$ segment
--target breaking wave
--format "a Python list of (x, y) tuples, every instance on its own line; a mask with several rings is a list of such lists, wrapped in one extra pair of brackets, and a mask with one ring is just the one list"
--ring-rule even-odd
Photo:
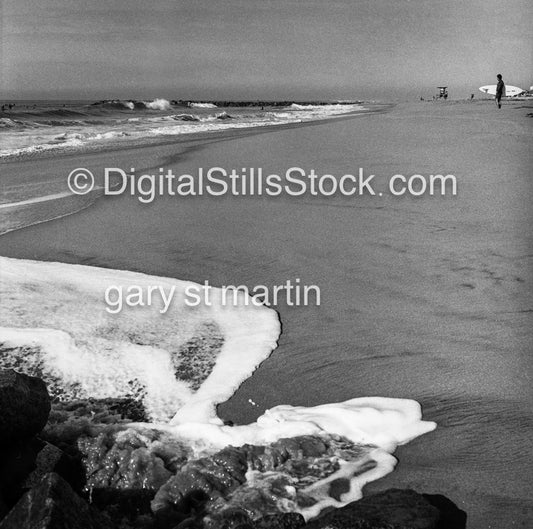
[[(233, 108), (230, 115), (225, 110), (216, 112), (216, 105), (209, 103), (189, 103), (189, 107), (195, 108), (195, 114), (187, 113), (173, 114), (174, 107), (168, 100), (160, 98), (152, 100), (104, 100), (95, 103), (64, 108), (45, 107), (39, 108), (16, 108), (0, 118), (0, 138), (2, 142), (0, 157), (18, 157), (63, 150), (68, 151), (84, 148), (97, 149), (112, 142), (122, 142), (128, 139), (142, 140), (156, 137), (203, 132), (213, 132), (230, 128), (247, 128), (323, 119), (363, 109), (360, 105), (293, 105), (265, 111)], [(174, 102), (176, 106), (184, 104)]]

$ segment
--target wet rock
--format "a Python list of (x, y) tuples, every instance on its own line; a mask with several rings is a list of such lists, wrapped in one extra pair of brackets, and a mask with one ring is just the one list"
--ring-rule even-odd
[[(161, 441), (157, 432), (147, 431), (145, 433), (130, 429), (115, 432), (111, 429), (102, 433), (95, 437), (85, 437), (78, 440), (78, 447), (84, 459), (84, 463), (87, 475), (87, 488), (100, 489), (147, 489), (158, 490), (170, 477), (172, 473), (169, 469), (173, 464), (180, 465), (179, 461), (183, 460), (184, 453), (180, 445), (165, 444), (165, 440)], [(174, 448), (172, 454), (170, 448)]]
[(155, 512), (170, 505), (175, 505), (180, 502), (183, 497), (194, 492), (202, 492), (211, 500), (217, 499), (225, 493), (246, 481), (247, 464), (246, 451), (231, 447), (227, 447), (208, 458), (203, 458), (189, 462), (175, 475), (168, 480), (158, 491), (152, 503), (152, 510)]
[(65, 480), (55, 473), (50, 473), (45, 475), (37, 485), (26, 493), (0, 523), (0, 529), (112, 529), (112, 525), (106, 517), (77, 496)]
[[(147, 517), (150, 521), (150, 502), (153, 497), (153, 491), (141, 489), (109, 489), (90, 489), (89, 496), (91, 501), (91, 505), (104, 512), (108, 515), (112, 522), (114, 527), (129, 528), (129, 526), (136, 527), (135, 521)], [(173, 527), (172, 523), (161, 526), (165, 529)]]
[(13, 444), (32, 437), (40, 432), (46, 424), (50, 410), (50, 400), (45, 383), (41, 379), (19, 373), (11, 369), (0, 370), (0, 411), (0, 444), (5, 445)]
[(253, 528), (253, 522), (246, 512), (241, 509), (230, 508), (226, 509), (218, 515), (211, 519), (205, 525), (210, 529), (218, 528), (223, 529), (234, 529)]
[[(406, 529), (464, 529), (466, 525), (466, 514), (458, 509), (450, 500), (444, 502), (439, 499), (434, 501), (437, 506), (433, 504), (423, 495), (411, 490), (390, 489), (349, 504), (341, 508), (332, 510), (305, 525), (306, 529)], [(441, 505), (446, 504), (446, 508), (442, 509)]]
[(80, 461), (73, 458), (64, 453), (61, 449), (49, 443), (44, 442), (39, 452), (37, 453), (34, 464), (35, 467), (23, 483), (22, 487), (26, 489), (31, 488), (37, 485), (45, 474), (52, 472), (59, 474), (65, 480), (77, 491), (81, 491), (84, 483), (84, 473)]
[(305, 520), (302, 515), (295, 513), (282, 513), (263, 517), (253, 522), (252, 529), (299, 529), (305, 527)]
[[(178, 505), (183, 496), (199, 490), (208, 496), (207, 511), (215, 517), (233, 508), (242, 510), (253, 519), (269, 514), (279, 514), (278, 501), (296, 501), (296, 491), (291, 478), (287, 473), (304, 476), (315, 473), (317, 479), (333, 473), (336, 469), (332, 456), (339, 447), (345, 449), (345, 442), (342, 438), (325, 440), (317, 436), (298, 436), (300, 437), (282, 439), (267, 446), (244, 445), (240, 447), (227, 447), (211, 456), (188, 462), (158, 490), (152, 502), (152, 512)], [(262, 473), (254, 478), (254, 485), (250, 486), (247, 482), (246, 476), (249, 471), (258, 471)]]
[(31, 439), (23, 441), (16, 445), (5, 447), (0, 451), (0, 494), (9, 508), (13, 506), (19, 499), (24, 491), (22, 486), (25, 480), (35, 467), (35, 461), (40, 449), (42, 448), (42, 442), (36, 439)]

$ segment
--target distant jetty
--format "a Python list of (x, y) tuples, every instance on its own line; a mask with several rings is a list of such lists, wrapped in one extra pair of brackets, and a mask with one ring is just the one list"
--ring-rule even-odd
[(293, 105), (308, 106), (345, 105), (362, 104), (361, 100), (332, 101), (316, 100), (305, 101), (293, 100), (253, 100), (255, 101), (245, 100), (238, 101), (230, 100), (171, 100), (171, 104), (175, 106), (183, 106), (188, 107), (192, 105), (202, 105), (206, 104), (213, 105), (217, 107), (285, 107)]

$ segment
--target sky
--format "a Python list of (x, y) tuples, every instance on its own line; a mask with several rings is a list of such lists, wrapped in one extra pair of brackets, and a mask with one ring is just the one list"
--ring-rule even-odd
[(533, 3), (526, 0), (95, 0), (0, 0), (0, 99), (100, 99), (104, 98), (235, 99), (351, 99), (394, 96), (410, 98), (432, 97), (438, 85), (449, 85), (450, 97), (470, 95), (481, 85), (496, 83), (495, 75), (502, 72), (506, 83), (528, 89), (532, 85), (533, 47), (532, 35)]

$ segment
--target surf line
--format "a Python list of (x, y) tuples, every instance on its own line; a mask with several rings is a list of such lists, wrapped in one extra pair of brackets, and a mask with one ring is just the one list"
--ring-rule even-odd
[[(9, 208), (22, 206), (54, 200), (73, 196), (72, 192), (68, 192), (58, 193), (25, 200), (21, 201), (8, 203), (0, 204), (0, 209), (5, 209)], [(103, 187), (95, 187), (91, 192), (97, 191), (103, 189)]]

